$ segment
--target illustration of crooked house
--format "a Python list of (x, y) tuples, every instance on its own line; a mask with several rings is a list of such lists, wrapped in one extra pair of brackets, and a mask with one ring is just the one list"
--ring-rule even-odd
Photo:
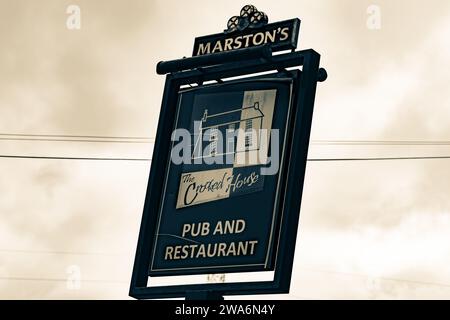
[[(252, 106), (239, 108), (214, 114), (209, 114), (206, 108), (200, 122), (199, 134), (195, 141), (192, 159), (200, 157), (204, 158), (249, 151), (258, 150), (260, 146), (260, 130), (262, 127), (264, 115), (260, 108), (259, 102), (255, 102)], [(233, 144), (233, 151), (230, 146), (225, 147), (227, 134), (230, 130), (234, 131), (240, 129)], [(218, 149), (218, 139), (219, 132), (222, 134), (224, 146), (222, 151)], [(208, 151), (202, 155), (201, 148)], [(202, 138), (204, 136), (205, 136), (210, 138)]]

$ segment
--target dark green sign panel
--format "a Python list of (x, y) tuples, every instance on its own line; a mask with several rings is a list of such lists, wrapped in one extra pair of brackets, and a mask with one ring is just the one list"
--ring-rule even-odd
[[(286, 128), (288, 121), (292, 89), (292, 79), (282, 77), (240, 81), (179, 92), (175, 127), (189, 133), (172, 142), (171, 151), (173, 157), (182, 155), (184, 163), (176, 164), (170, 161), (163, 187), (162, 205), (159, 213), (150, 268), (150, 275), (166, 275), (222, 272), (272, 270), (279, 223), (279, 212), (277, 205), (281, 196), (279, 186), (280, 174), (284, 169), (280, 164), (284, 149)], [(192, 147), (183, 149), (185, 145)]]

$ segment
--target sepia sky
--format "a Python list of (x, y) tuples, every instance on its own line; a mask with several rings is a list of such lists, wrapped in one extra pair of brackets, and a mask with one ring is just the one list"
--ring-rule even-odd
[[(0, 0), (0, 155), (20, 155), (89, 157), (150, 158), (153, 144), (96, 143), (52, 141), (2, 141), (6, 134), (44, 134), (155, 137), (164, 80), (155, 73), (156, 62), (191, 55), (194, 37), (224, 31), (228, 17), (235, 16), (246, 2), (239, 1), (111, 0)], [(252, 3), (268, 15), (271, 22), (298, 17), (302, 19), (298, 49), (313, 48), (321, 54), (321, 64), (329, 73), (328, 81), (318, 84), (311, 140), (403, 140), (448, 141), (447, 145), (310, 145), (310, 158), (450, 156), (450, 2), (446, 0), (370, 0), (326, 0), (256, 1)], [(450, 159), (375, 161), (308, 162), (290, 294), (262, 297), (292, 299), (450, 299)], [(0, 158), (0, 299), (127, 299), (129, 284), (150, 166), (150, 162), (52, 160)], [(68, 5), (78, 5), (81, 10), (81, 30), (69, 30), (66, 25)], [(377, 5), (381, 13), (380, 28), (371, 30), (367, 11), (370, 5)], [(72, 285), (74, 277), (81, 280), (80, 287)]]

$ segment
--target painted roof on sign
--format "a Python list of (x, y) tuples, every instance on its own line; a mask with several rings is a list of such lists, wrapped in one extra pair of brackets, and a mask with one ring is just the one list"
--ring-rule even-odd
[[(260, 118), (264, 117), (264, 115), (259, 108), (259, 102), (255, 102), (254, 105), (247, 107), (234, 109), (232, 110), (214, 114), (208, 114), (208, 110), (206, 108), (202, 120), (202, 129), (206, 129), (208, 128), (228, 125), (233, 124), (252, 119)], [(246, 110), (244, 119), (241, 116), (243, 110)]]

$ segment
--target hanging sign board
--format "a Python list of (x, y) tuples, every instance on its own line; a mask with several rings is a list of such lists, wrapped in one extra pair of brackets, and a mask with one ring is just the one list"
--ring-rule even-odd
[(219, 272), (253, 271), (272, 270), (279, 222), (277, 206), (280, 196), (280, 165), (285, 143), (284, 139), (289, 115), (293, 80), (289, 78), (263, 78), (252, 80), (247, 80), (187, 90), (179, 92), (176, 120), (171, 149), (172, 160), (169, 165), (163, 186), (162, 206), (159, 212), (149, 273), (153, 276)]
[[(230, 18), (223, 33), (195, 38), (193, 57), (162, 62), (171, 73), (167, 74), (151, 166), (129, 294), (137, 298), (190, 297), (252, 294), (285, 293), (289, 291), (313, 111), (315, 94), (319, 71), (320, 54), (311, 49), (270, 56), (270, 49), (260, 54), (268, 46), (274, 51), (296, 49), (301, 20), (294, 19), (268, 24), (268, 16), (251, 5), (245, 5), (238, 15)], [(182, 279), (176, 285), (157, 285), (165, 277), (191, 275), (253, 272), (259, 276), (259, 271), (273, 271), (265, 274), (273, 274), (272, 280), (253, 280), (238, 282), (186, 284)], [(263, 45), (260, 49), (244, 49)]]

